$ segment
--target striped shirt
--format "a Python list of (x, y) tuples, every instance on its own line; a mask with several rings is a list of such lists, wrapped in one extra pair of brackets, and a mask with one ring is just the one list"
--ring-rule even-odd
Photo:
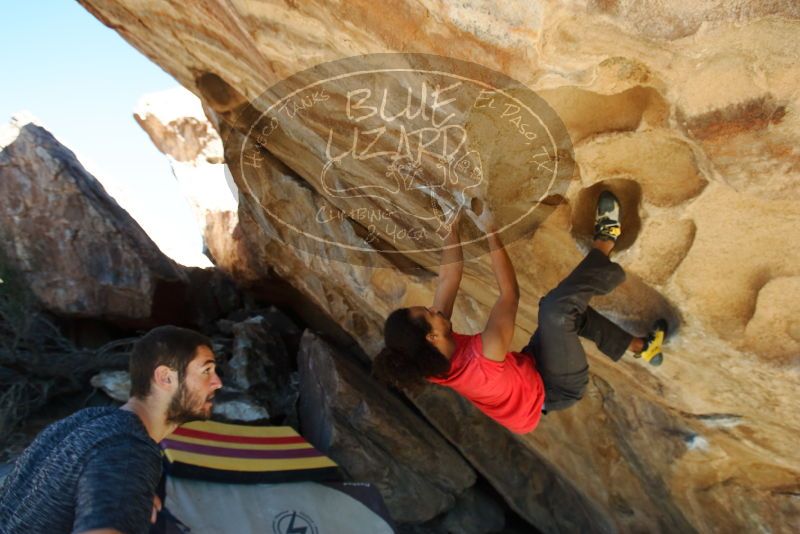
[(18, 459), (0, 489), (0, 534), (11, 534), (36, 532), (59, 533), (80, 532), (93, 529), (111, 528), (127, 533), (148, 533), (155, 491), (161, 475), (161, 455), (159, 447), (150, 437), (138, 416), (130, 412), (111, 407), (84, 409), (46, 428)]

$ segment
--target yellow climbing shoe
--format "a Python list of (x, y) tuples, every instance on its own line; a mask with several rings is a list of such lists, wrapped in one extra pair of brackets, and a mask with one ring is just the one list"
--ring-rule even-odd
[(645, 340), (645, 345), (641, 352), (635, 353), (636, 358), (640, 357), (653, 366), (660, 366), (663, 361), (662, 346), (666, 338), (668, 325), (664, 319), (659, 319), (654, 325), (652, 330)]

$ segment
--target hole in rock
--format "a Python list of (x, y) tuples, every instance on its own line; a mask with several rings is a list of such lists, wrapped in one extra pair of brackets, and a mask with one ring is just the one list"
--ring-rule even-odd
[(230, 112), (248, 101), (247, 99), (217, 74), (208, 72), (204, 72), (197, 77), (195, 81), (198, 89), (204, 98), (211, 106), (216, 111), (221, 113)]
[(470, 205), (470, 209), (479, 217), (483, 212), (483, 201), (479, 198), (476, 197), (471, 199)]
[(621, 219), (622, 233), (615, 246), (616, 251), (624, 250), (634, 243), (641, 229), (641, 221), (638, 211), (642, 196), (640, 184), (630, 179), (609, 179), (597, 183), (580, 191), (577, 197), (572, 214), (572, 234), (574, 238), (588, 246), (593, 239), (596, 204), (602, 191), (609, 190), (618, 198), (621, 208)]
[(628, 131), (634, 131), (644, 122), (651, 125), (663, 124), (669, 115), (669, 106), (658, 91), (650, 87), (636, 86), (617, 94), (605, 95), (570, 86), (537, 92), (555, 111), (566, 127), (574, 145), (588, 138), (602, 133)]
[(558, 194), (554, 194), (546, 197), (542, 199), (540, 203), (547, 206), (551, 206), (556, 207), (566, 203), (566, 199), (562, 195)]
[(187, 297), (187, 285), (179, 281), (169, 281), (159, 280), (156, 284), (152, 299), (152, 319), (155, 324), (173, 324), (177, 326), (190, 327), (192, 326), (193, 319)]

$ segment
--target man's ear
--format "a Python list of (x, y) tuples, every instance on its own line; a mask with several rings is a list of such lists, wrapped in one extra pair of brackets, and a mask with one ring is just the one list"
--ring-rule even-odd
[(426, 338), (429, 342), (434, 343), (437, 337), (436, 334), (432, 333), (428, 333), (426, 336)]
[(153, 379), (157, 386), (164, 389), (170, 389), (172, 385), (177, 379), (173, 370), (165, 365), (160, 365), (154, 370)]

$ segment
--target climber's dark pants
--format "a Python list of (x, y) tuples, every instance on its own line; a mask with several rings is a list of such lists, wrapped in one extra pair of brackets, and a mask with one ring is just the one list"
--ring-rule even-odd
[(594, 296), (608, 293), (625, 280), (625, 274), (622, 268), (597, 249), (592, 249), (576, 268), (559, 284), (539, 301), (539, 326), (528, 344), (523, 350), (534, 357), (545, 386), (545, 410), (549, 411), (565, 409), (581, 399), (588, 383), (588, 368), (587, 357), (579, 340), (579, 336), (592, 340), (602, 352), (615, 361), (621, 358), (632, 340), (632, 336), (588, 306), (589, 300)]

